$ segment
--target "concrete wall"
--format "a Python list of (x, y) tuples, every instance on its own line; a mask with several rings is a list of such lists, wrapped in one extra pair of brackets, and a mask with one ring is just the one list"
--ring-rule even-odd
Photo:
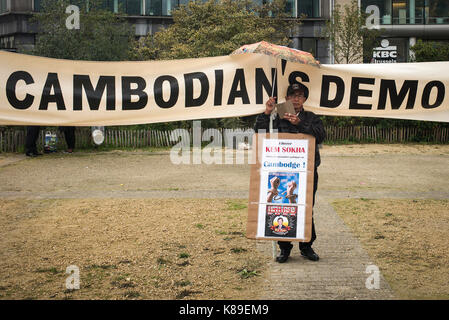
[(33, 0), (10, 0), (11, 4), (10, 7), (12, 12), (16, 11), (17, 12), (28, 12), (32, 11), (33, 4)]
[(334, 0), (335, 5), (337, 5), (337, 4), (341, 6), (342, 8), (346, 5), (350, 5), (352, 1), (353, 0)]

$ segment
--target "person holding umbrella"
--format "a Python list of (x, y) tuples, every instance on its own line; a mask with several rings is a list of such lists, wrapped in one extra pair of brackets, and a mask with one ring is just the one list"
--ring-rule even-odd
[[(295, 110), (295, 114), (286, 113), (281, 120), (278, 114), (273, 121), (273, 129), (277, 129), (280, 133), (298, 133), (309, 134), (315, 137), (316, 141), (315, 152), (315, 161), (313, 190), (313, 206), (315, 202), (315, 196), (318, 184), (318, 173), (317, 169), (321, 162), (318, 145), (324, 141), (326, 133), (320, 117), (311, 112), (304, 110), (303, 105), (308, 96), (308, 89), (303, 84), (294, 82), (287, 87), (286, 101), (291, 101)], [(265, 111), (256, 118), (255, 131), (258, 132), (261, 130), (268, 131), (270, 126), (270, 117), (275, 107), (276, 101), (276, 97), (270, 97), (265, 105), (266, 107)], [(299, 242), (299, 248), (302, 256), (313, 261), (318, 261), (319, 257), (311, 247), (316, 238), (314, 222), (312, 216), (312, 236), (310, 242)], [(276, 258), (276, 262), (283, 263), (288, 260), (293, 245), (287, 241), (277, 241), (280, 249), (280, 255)]]

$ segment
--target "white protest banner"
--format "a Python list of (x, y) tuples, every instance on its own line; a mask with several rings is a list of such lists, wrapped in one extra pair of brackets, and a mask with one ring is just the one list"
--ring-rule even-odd
[(282, 102), (288, 84), (296, 81), (304, 84), (309, 89), (309, 95), (304, 105), (305, 109), (322, 115), (376, 117), (449, 122), (449, 62), (335, 65), (323, 65), (319, 68), (303, 64), (288, 62), (283, 69), (274, 57), (251, 53), (217, 57), (166, 61), (106, 62), (77, 61), (53, 59), (0, 51), (0, 125), (58, 125), (91, 126), (124, 125), (198, 119), (246, 116), (261, 113), (265, 108), (265, 102), (272, 93), (273, 78), (275, 77), (274, 94)]
[(298, 241), (310, 241), (311, 237), (312, 210), (313, 204), (313, 178), (314, 168), (315, 138), (309, 135), (301, 134), (280, 133), (267, 135), (256, 134), (253, 139), (253, 156), (256, 160), (251, 167), (249, 203), (247, 230), (247, 237), (252, 239)]

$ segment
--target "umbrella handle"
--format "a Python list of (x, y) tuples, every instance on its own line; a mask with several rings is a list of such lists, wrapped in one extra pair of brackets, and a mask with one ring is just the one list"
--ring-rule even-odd
[[(277, 58), (276, 63), (276, 65), (273, 82), (272, 87), (272, 92), (271, 97), (275, 96), (274, 95), (274, 89), (276, 84), (277, 72)], [(277, 250), (276, 241), (272, 241), (272, 256), (275, 261), (277, 254)], [(273, 118), (271, 113), (270, 115), (269, 128), (269, 132), (272, 133), (273, 133)]]
[(272, 89), (271, 97), (275, 96), (274, 95), (274, 91), (276, 83), (277, 75), (277, 65), (278, 59), (276, 59), (276, 63), (274, 76), (273, 80)]

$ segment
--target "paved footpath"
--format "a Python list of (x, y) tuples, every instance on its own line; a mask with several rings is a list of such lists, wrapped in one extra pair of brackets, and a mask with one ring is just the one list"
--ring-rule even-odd
[[(317, 194), (317, 201), (315, 205), (314, 219), (317, 232), (317, 239), (314, 243), (313, 248), (321, 256), (318, 262), (309, 261), (301, 256), (297, 244), (295, 244), (290, 257), (286, 263), (281, 264), (273, 261), (269, 263), (268, 274), (265, 280), (265, 290), (260, 299), (304, 300), (309, 299), (394, 299), (393, 292), (380, 273), (379, 289), (367, 289), (366, 284), (367, 278), (373, 273), (366, 273), (367, 266), (374, 265), (369, 256), (342, 220), (333, 209), (329, 202), (331, 200)], [(272, 256), (272, 241), (258, 241), (257, 247), (266, 254)]]

